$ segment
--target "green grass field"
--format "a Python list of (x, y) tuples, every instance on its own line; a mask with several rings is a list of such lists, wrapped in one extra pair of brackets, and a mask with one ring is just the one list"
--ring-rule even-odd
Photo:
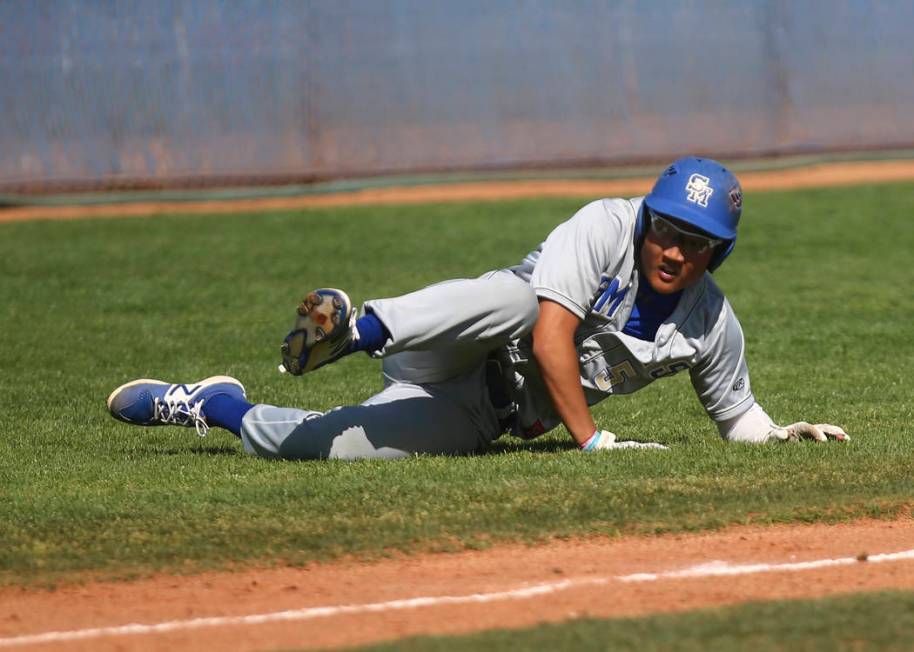
[(842, 424), (854, 438), (849, 445), (740, 446), (723, 444), (704, 414), (684, 374), (657, 383), (635, 396), (606, 401), (595, 411), (598, 423), (626, 438), (663, 441), (673, 447), (668, 453), (630, 451), (582, 456), (562, 431), (528, 444), (504, 437), (488, 455), (457, 459), (422, 457), (400, 462), (272, 462), (247, 456), (230, 433), (212, 431), (205, 440), (182, 428), (131, 428), (108, 417), (103, 402), (112, 388), (136, 376), (188, 382), (217, 373), (236, 375), (256, 402), (324, 409), (361, 400), (380, 388), (379, 363), (358, 355), (299, 380), (277, 374), (278, 348), (302, 292), (324, 285), (343, 287), (357, 300), (400, 293), (443, 278), (468, 276), (515, 263), (584, 202), (564, 200), (313, 210), (284, 213), (0, 225), (3, 345), (0, 349), (0, 584), (48, 584), (86, 576), (125, 577), (159, 570), (191, 572), (245, 562), (295, 564), (346, 554), (377, 556), (391, 550), (438, 550), (579, 535), (696, 530), (736, 523), (838, 520), (864, 515), (886, 517), (911, 510), (914, 427), (909, 379), (914, 373), (914, 225), (914, 192), (909, 184), (749, 195), (736, 252), (716, 275), (743, 322), (755, 395), (781, 423), (802, 419)]
[(682, 652), (739, 651), (832, 652), (840, 650), (855, 651), (908, 651), (914, 648), (914, 593), (887, 592), (812, 601), (789, 601), (769, 603), (750, 603), (736, 607), (633, 619), (603, 620), (587, 619), (554, 625), (545, 625), (521, 631), (509, 630), (493, 631), (462, 637), (423, 637), (408, 639), (391, 644), (361, 648), (375, 652), (425, 652), (448, 651), (497, 652), (505, 650), (595, 651)]

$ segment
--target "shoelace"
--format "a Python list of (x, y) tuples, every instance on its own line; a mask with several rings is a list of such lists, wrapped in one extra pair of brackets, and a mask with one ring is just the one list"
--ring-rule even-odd
[(204, 401), (199, 400), (192, 404), (182, 400), (164, 401), (157, 397), (154, 400), (154, 418), (165, 424), (170, 424), (186, 426), (194, 426), (198, 436), (205, 437), (209, 429), (208, 423), (201, 412)]

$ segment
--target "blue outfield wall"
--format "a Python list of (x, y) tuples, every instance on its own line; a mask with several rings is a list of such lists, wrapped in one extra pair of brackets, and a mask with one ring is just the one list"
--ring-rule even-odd
[(66, 181), (101, 183), (122, 179), (163, 180), (235, 176), (327, 177), (412, 170), (620, 162), (667, 157), (688, 151), (731, 156), (914, 145), (914, 4), (906, 0), (668, 0), (599, 2), (588, 0), (383, 0), (288, 2), (241, 0), (58, 0), (7, 0), (0, 5), (0, 184)]

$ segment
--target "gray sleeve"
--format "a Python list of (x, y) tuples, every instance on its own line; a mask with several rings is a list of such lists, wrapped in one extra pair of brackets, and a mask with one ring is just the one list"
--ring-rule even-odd
[(784, 430), (777, 426), (758, 403), (753, 402), (749, 409), (739, 416), (716, 422), (721, 438), (729, 441), (745, 443), (762, 443), (783, 441), (777, 435), (778, 431)]
[(702, 361), (691, 370), (691, 381), (699, 399), (712, 419), (719, 422), (738, 417), (751, 408), (755, 401), (751, 391), (748, 369), (745, 354), (745, 343), (741, 326), (728, 302), (724, 301), (720, 316), (714, 326), (709, 339), (709, 346), (702, 356)]
[(538, 297), (557, 302), (583, 320), (590, 311), (604, 271), (608, 266), (613, 244), (623, 236), (624, 230), (620, 219), (607, 210), (604, 200), (598, 200), (583, 207), (570, 219), (554, 229), (544, 243), (530, 282)]

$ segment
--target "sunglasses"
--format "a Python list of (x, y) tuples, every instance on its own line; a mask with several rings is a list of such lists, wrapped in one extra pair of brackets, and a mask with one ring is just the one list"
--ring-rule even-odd
[(721, 244), (724, 240), (696, 234), (682, 229), (663, 216), (648, 208), (652, 230), (659, 239), (672, 242), (677, 245), (685, 255), (701, 255)]

